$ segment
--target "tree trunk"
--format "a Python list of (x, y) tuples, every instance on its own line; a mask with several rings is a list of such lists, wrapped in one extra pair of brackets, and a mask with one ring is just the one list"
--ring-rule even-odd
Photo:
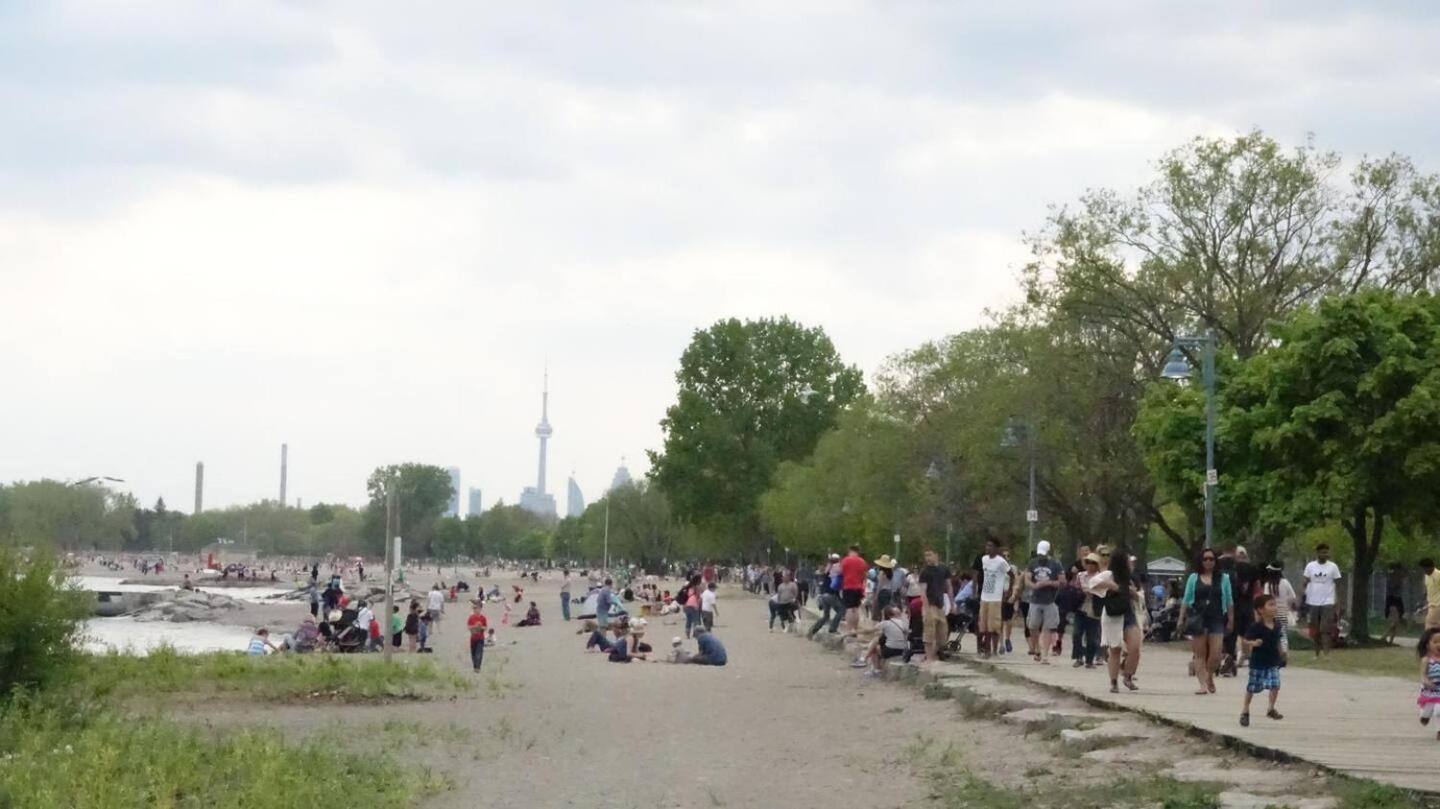
[(1383, 534), (1385, 519), (1382, 513), (1376, 512), (1372, 520), (1367, 523), (1368, 509), (1363, 507), (1356, 511), (1352, 520), (1343, 524), (1352, 541), (1354, 561), (1350, 591), (1350, 637), (1358, 642), (1371, 640), (1368, 627), (1370, 612), (1370, 583), (1375, 561)]

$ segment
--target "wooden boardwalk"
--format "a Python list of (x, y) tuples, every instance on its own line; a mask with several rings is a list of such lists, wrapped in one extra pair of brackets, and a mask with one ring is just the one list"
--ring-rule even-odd
[(1338, 772), (1416, 790), (1440, 793), (1440, 742), (1436, 738), (1440, 717), (1428, 727), (1420, 726), (1415, 701), (1419, 688), (1416, 680), (1327, 672), (1292, 666), (1282, 669), (1282, 688), (1277, 708), (1285, 718), (1278, 722), (1265, 718), (1265, 695), (1256, 695), (1249, 729), (1238, 724), (1248, 670), (1242, 669), (1238, 678), (1217, 678), (1218, 695), (1196, 696), (1197, 681), (1187, 675), (1188, 652), (1174, 646), (1145, 645), (1136, 681), (1141, 691), (1111, 694), (1105, 670), (1073, 669), (1068, 655), (1045, 666), (1018, 652), (981, 661), (967, 651), (959, 661), (998, 670), (1076, 694), (1094, 704), (1143, 713), (1163, 721), (1194, 728), (1247, 745), (1309, 761)]

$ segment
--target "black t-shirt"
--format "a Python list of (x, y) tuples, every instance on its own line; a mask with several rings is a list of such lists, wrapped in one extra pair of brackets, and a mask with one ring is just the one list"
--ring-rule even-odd
[(1279, 625), (1272, 627), (1267, 627), (1263, 621), (1256, 621), (1246, 632), (1246, 640), (1261, 640), (1261, 644), (1253, 648), (1250, 654), (1250, 665), (1252, 669), (1273, 668), (1280, 666), (1281, 652), (1281, 631)]
[(943, 565), (928, 565), (923, 568), (917, 579), (926, 586), (926, 602), (935, 607), (943, 607), (945, 595), (949, 581), (950, 573), (947, 567)]

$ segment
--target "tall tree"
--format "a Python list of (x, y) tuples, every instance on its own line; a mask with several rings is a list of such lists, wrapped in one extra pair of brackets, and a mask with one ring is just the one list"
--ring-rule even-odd
[(1315, 311), (1300, 312), (1275, 331), (1276, 347), (1247, 363), (1239, 377), (1235, 419), (1260, 463), (1291, 471), (1277, 481), (1269, 496), (1313, 520), (1336, 519), (1353, 542), (1352, 632), (1358, 638), (1368, 638), (1369, 582), (1388, 526), (1435, 527), (1434, 493), (1440, 489), (1440, 302), (1428, 296), (1400, 296), (1383, 290), (1324, 300)]
[(679, 387), (677, 402), (669, 408), (661, 424), (664, 437), (663, 452), (651, 452), (652, 475), (678, 516), (738, 536), (751, 552), (760, 549), (758, 498), (767, 489), (779, 463), (808, 457), (822, 434), (834, 424), (837, 414), (865, 390), (860, 371), (843, 363), (822, 328), (808, 328), (785, 318), (750, 321), (724, 320), (695, 333), (683, 355), (676, 377)]
[(367, 489), (370, 499), (366, 512), (367, 533), (373, 543), (378, 543), (383, 556), (384, 527), (387, 487), (393, 485), (398, 494), (400, 531), (411, 554), (429, 553), (436, 520), (446, 511), (452, 492), (448, 470), (437, 466), (414, 463), (378, 467), (367, 479)]

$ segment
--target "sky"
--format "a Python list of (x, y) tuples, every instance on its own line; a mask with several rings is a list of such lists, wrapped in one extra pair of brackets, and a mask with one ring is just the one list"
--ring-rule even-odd
[(550, 369), (550, 486), (564, 508), (564, 479), (572, 470), (588, 498), (600, 496), (623, 457), (638, 476), (662, 438), (658, 423), (675, 394), (674, 371), (691, 333), (725, 317), (788, 316), (826, 329), (844, 358), (871, 373), (892, 353), (984, 323), (985, 311), (1015, 303), (1026, 234), (1089, 187), (1131, 188), (1145, 181), (1156, 157), (1192, 138), (1261, 129), (1286, 143), (1314, 142), (1352, 157), (1401, 151), (1429, 171), (1440, 171), (1440, 14), (1429, 2), (1375, 4), (842, 2), (407, 3), (0, 0), (0, 481), (113, 475), (140, 498), (190, 510), (195, 462), (205, 461), (207, 507), (277, 497), (280, 443), (290, 444), (289, 497), (362, 504), (367, 473), (383, 463), (414, 461), (461, 467), (463, 485), (513, 504), (535, 475), (542, 372)]

